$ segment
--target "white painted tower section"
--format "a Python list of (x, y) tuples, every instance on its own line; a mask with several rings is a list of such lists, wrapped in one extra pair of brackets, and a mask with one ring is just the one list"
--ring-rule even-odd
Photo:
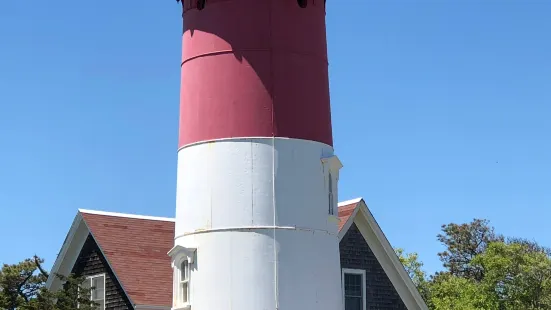
[[(343, 307), (341, 291), (337, 206), (337, 183), (341, 166), (330, 145), (306, 140), (279, 138), (243, 138), (218, 140), (189, 145), (179, 149), (178, 156), (176, 229), (175, 247), (169, 254), (173, 257), (174, 277), (174, 309), (215, 310), (336, 310)], [(188, 261), (190, 271), (182, 282), (180, 266), (184, 260)], [(189, 293), (189, 298), (181, 296)]]

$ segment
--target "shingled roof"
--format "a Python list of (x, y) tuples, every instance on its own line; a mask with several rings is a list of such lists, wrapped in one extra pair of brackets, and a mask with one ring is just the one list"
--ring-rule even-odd
[(110, 214), (99, 212), (80, 210), (82, 216), (91, 233), (124, 290), (132, 302), (139, 305), (170, 305), (172, 298), (172, 270), (170, 260), (167, 253), (174, 244), (174, 234), (175, 224), (172, 219), (137, 217)]
[(338, 207), (339, 227), (339, 232), (341, 231), (352, 215), (357, 207), (361, 199), (356, 199), (352, 200), (346, 201), (339, 203)]

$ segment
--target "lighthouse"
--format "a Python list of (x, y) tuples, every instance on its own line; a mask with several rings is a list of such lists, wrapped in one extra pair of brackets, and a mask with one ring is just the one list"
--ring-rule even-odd
[(343, 308), (339, 251), (337, 206), (339, 171), (342, 165), (334, 152), (330, 108), (324, 0), (182, 0), (183, 25), (175, 238), (174, 248), (170, 252), (173, 270), (173, 310), (335, 310)]

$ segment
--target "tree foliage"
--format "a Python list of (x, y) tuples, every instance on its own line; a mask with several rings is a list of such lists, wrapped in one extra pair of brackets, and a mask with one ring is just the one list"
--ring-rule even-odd
[(443, 265), (444, 269), (429, 276), (424, 271), (416, 253), (407, 253), (402, 249), (396, 249), (397, 254), (430, 309), (439, 310), (536, 310), (551, 309), (551, 250), (538, 244), (537, 242), (513, 237), (505, 237), (496, 233), (487, 220), (475, 219), (471, 223), (443, 225), (441, 233), (436, 237), (446, 249), (438, 255)]
[(35, 256), (13, 265), (4, 264), (0, 272), (0, 310), (73, 310), (78, 308), (80, 310), (95, 310), (97, 304), (90, 300), (90, 291), (82, 288), (84, 278), (79, 277), (72, 275), (65, 277), (61, 275), (54, 275), (64, 283), (63, 287), (59, 290), (55, 292), (48, 291), (45, 286), (47, 280), (49, 275), (42, 267), (43, 259)]
[(446, 248), (446, 250), (438, 254), (439, 257), (447, 271), (451, 275), (479, 281), (484, 278), (484, 270), (482, 266), (473, 264), (473, 258), (485, 251), (490, 243), (503, 241), (503, 237), (495, 234), (494, 228), (489, 226), (487, 220), (476, 219), (469, 223), (459, 225), (453, 223), (442, 226), (442, 233), (438, 234), (437, 238)]

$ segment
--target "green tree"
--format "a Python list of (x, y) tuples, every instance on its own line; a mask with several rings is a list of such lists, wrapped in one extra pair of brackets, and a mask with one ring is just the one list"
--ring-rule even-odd
[(536, 310), (551, 309), (551, 250), (538, 244), (537, 242), (513, 237), (504, 237), (495, 233), (487, 220), (476, 219), (469, 223), (459, 224), (452, 223), (442, 226), (442, 231), (437, 237), (446, 249), (438, 255), (443, 264), (444, 269), (429, 276), (422, 270), (423, 265), (419, 260), (416, 253), (408, 254), (401, 249), (396, 249), (397, 255), (430, 308), (436, 310)]
[(523, 309), (527, 310), (538, 309), (551, 309), (551, 260), (545, 251), (539, 250), (535, 250), (532, 244), (495, 242), (489, 245), (488, 249), (483, 253), (474, 258), (475, 263), (485, 266), (486, 270), (485, 277), (481, 285), (483, 290), (490, 294), (494, 294), (500, 309)]
[(473, 263), (473, 258), (477, 255), (483, 253), (491, 242), (503, 241), (503, 237), (495, 234), (494, 228), (490, 226), (488, 220), (475, 219), (470, 223), (458, 224), (452, 223), (442, 226), (442, 233), (438, 234), (437, 238), (446, 248), (443, 252), (437, 253), (444, 267), (451, 275), (479, 281), (483, 279), (484, 275), (484, 267)]
[(97, 304), (90, 300), (90, 291), (83, 288), (82, 284), (84, 279), (73, 275), (66, 277), (59, 275), (55, 275), (64, 283), (63, 288), (55, 292), (51, 292), (46, 289), (45, 284), (48, 278), (48, 274), (42, 267), (43, 260), (36, 256), (13, 265), (4, 264), (0, 272), (0, 309), (5, 310), (72, 310), (77, 309), (77, 304), (79, 310), (95, 310)]
[(479, 284), (475, 280), (454, 276), (449, 273), (441, 273), (433, 277), (428, 285), (430, 292), (430, 299), (427, 304), (431, 309), (440, 310), (485, 310), (496, 309), (496, 302), (491, 296), (480, 290)]
[(9, 310), (18, 309), (37, 296), (47, 278), (44, 274), (37, 272), (38, 265), (42, 263), (42, 261), (36, 257), (32, 259), (27, 259), (15, 265), (9, 265), (5, 264), (0, 272), (0, 308)]
[(394, 250), (398, 256), (401, 263), (403, 264), (404, 268), (416, 286), (420, 285), (426, 281), (426, 273), (422, 270), (423, 264), (419, 261), (417, 253), (406, 253), (402, 248), (398, 248)]

